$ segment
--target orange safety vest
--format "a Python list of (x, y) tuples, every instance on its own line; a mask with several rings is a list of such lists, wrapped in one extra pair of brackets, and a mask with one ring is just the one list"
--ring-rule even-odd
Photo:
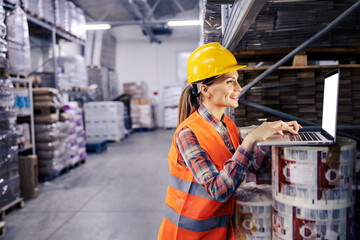
[[(179, 155), (175, 143), (175, 133), (168, 157), (170, 172), (170, 179), (167, 191), (165, 215), (159, 231), (158, 240), (200, 240), (233, 240), (234, 236), (231, 218), (233, 211), (235, 198), (233, 194), (226, 202), (221, 202), (216, 200), (197, 182), (189, 169), (180, 165), (177, 160)], [(176, 133), (184, 127), (187, 126), (193, 131), (202, 149), (207, 153), (220, 172), (224, 167), (224, 163), (232, 157), (232, 153), (228, 150), (216, 129), (212, 126), (195, 111), (177, 128)], [(234, 122), (226, 116), (224, 116), (224, 121), (230, 135), (232, 143), (236, 149), (239, 144), (239, 136), (237, 128)]]

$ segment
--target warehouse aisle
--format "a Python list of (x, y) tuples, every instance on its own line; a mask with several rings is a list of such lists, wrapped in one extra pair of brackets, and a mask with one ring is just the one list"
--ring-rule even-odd
[(108, 239), (135, 240), (157, 239), (157, 233), (163, 217), (164, 204), (168, 179), (168, 170), (167, 157), (174, 130), (156, 130), (156, 131), (137, 133), (132, 134), (121, 143), (114, 143), (108, 144), (108, 149), (105, 153), (89, 155), (85, 164), (52, 181), (41, 184), (39, 195), (36, 199), (25, 202), (25, 208), (9, 214), (6, 218), (7, 228), (7, 233), (4, 239), (29, 239), (40, 240), (44, 239), (55, 240), (73, 239), (82, 240), (104, 240)]

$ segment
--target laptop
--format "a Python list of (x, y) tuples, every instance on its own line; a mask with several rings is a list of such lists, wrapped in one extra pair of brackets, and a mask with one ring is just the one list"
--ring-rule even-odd
[(321, 129), (316, 127), (305, 127), (299, 130), (298, 135), (290, 133), (284, 133), (284, 135), (277, 135), (275, 134), (264, 140), (257, 143), (258, 146), (287, 145), (330, 145), (335, 143), (336, 137), (337, 116), (338, 100), (339, 79), (340, 73), (339, 69), (336, 69), (325, 75), (324, 84), (323, 104), (322, 121)]

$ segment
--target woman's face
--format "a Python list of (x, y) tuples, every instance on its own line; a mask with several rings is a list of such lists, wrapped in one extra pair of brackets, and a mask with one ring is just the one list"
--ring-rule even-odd
[(233, 71), (225, 74), (217, 78), (210, 86), (206, 86), (208, 93), (208, 98), (210, 102), (218, 107), (231, 107), (235, 108), (239, 106), (238, 101), (240, 92), (242, 89), (237, 81), (238, 77), (237, 71)]

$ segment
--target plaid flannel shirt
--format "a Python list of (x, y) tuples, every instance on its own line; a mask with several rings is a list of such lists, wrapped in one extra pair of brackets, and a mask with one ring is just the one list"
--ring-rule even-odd
[(175, 140), (177, 149), (180, 154), (178, 160), (179, 164), (190, 169), (197, 182), (203, 186), (212, 197), (219, 201), (225, 201), (231, 196), (242, 181), (247, 170), (255, 173), (259, 173), (267, 167), (271, 159), (271, 154), (268, 147), (257, 147), (253, 154), (241, 147), (241, 142), (236, 151), (232, 143), (228, 132), (224, 122), (217, 120), (202, 104), (198, 110), (199, 115), (201, 116), (215, 128), (229, 150), (234, 154), (233, 157), (224, 163), (224, 168), (220, 171), (218, 171), (215, 165), (211, 160), (207, 152), (204, 151), (199, 144), (194, 133), (187, 127), (182, 128), (177, 134)]

